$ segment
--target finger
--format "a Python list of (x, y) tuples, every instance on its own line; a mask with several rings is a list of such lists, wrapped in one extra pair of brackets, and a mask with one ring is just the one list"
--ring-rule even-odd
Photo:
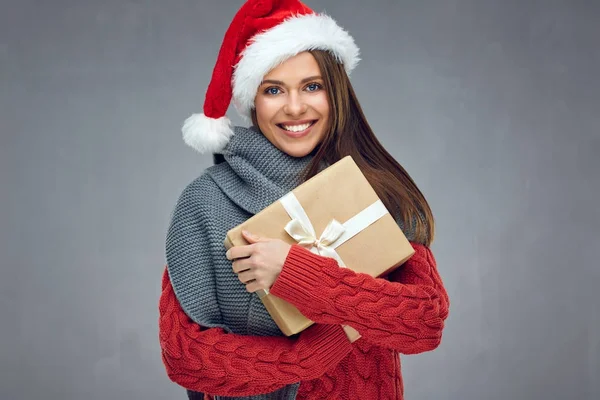
[(255, 271), (251, 270), (249, 270), (238, 273), (238, 278), (242, 283), (247, 284), (254, 280), (255, 280), (256, 276)]
[(255, 280), (246, 284), (246, 289), (249, 293), (253, 293), (259, 290), (263, 289), (263, 286)]
[(232, 268), (235, 273), (240, 273), (247, 270), (251, 269), (251, 263), (249, 258), (246, 258), (242, 259), (236, 259), (232, 264)]
[(254, 249), (252, 245), (248, 245), (244, 246), (235, 246), (230, 248), (226, 253), (226, 257), (228, 260), (232, 260), (240, 258), (246, 258), (251, 256)]
[(266, 241), (266, 239), (261, 237), (260, 236), (246, 230), (243, 230), (242, 233), (243, 237), (251, 244), (260, 242), (265, 241)]

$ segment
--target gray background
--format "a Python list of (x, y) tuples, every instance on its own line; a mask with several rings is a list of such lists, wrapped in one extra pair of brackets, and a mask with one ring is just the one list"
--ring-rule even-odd
[[(352, 79), (372, 126), (389, 150), (409, 171), (428, 198), (437, 218), (437, 239), (433, 247), (451, 299), (451, 310), (441, 347), (432, 353), (403, 357), (406, 399), (600, 399), (599, 227), (600, 115), (600, 4), (596, 1), (497, 1), (487, 0), (389, 1), (307, 1), (316, 10), (326, 10), (354, 35), (364, 57)], [(0, 243), (2, 274), (0, 280), (0, 399), (184, 399), (184, 391), (168, 380), (161, 362), (157, 335), (158, 299), (164, 259), (164, 238), (172, 207), (182, 188), (212, 162), (184, 145), (179, 128), (186, 116), (201, 110), (205, 91), (223, 35), (241, 1), (63, 0), (58, 1), (2, 0), (0, 16)]]

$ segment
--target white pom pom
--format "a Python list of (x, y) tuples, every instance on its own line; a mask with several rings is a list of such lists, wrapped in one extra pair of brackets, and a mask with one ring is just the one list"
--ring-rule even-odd
[(213, 153), (222, 150), (229, 141), (233, 133), (231, 126), (231, 122), (226, 116), (216, 119), (207, 117), (203, 114), (193, 114), (185, 120), (182, 128), (183, 138), (185, 143), (202, 154), (207, 153)]

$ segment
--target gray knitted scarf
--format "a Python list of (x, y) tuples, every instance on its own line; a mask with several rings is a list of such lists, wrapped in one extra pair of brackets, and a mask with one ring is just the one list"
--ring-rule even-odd
[[(223, 241), (228, 230), (240, 224), (283, 196), (300, 184), (300, 175), (311, 159), (310, 155), (303, 158), (294, 158), (276, 148), (255, 128), (235, 127), (235, 133), (222, 153), (226, 162), (211, 167), (184, 189), (174, 209), (166, 240), (166, 256), (171, 282), (181, 306), (193, 320), (203, 327), (219, 327), (231, 333), (244, 335), (279, 336), (283, 335), (256, 294), (248, 293), (231, 269), (231, 262), (226, 259)], [(269, 394), (247, 397), (217, 397), (217, 399), (289, 400), (296, 398), (299, 382)], [(189, 398), (200, 399), (201, 394), (188, 391)]]

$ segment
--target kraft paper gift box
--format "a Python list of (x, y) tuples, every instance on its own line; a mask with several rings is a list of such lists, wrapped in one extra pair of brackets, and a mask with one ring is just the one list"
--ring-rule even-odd
[[(315, 254), (335, 258), (341, 266), (376, 277), (387, 274), (401, 265), (414, 254), (414, 250), (392, 216), (383, 204), (351, 156), (346, 156), (299, 186), (240, 225), (228, 231), (224, 244), (226, 249), (248, 244), (242, 236), (242, 230), (247, 230), (263, 237), (280, 239), (290, 244), (301, 244)], [(268, 289), (257, 292), (267, 310), (282, 332), (288, 336), (298, 333), (313, 324), (291, 304), (269, 293)]]

